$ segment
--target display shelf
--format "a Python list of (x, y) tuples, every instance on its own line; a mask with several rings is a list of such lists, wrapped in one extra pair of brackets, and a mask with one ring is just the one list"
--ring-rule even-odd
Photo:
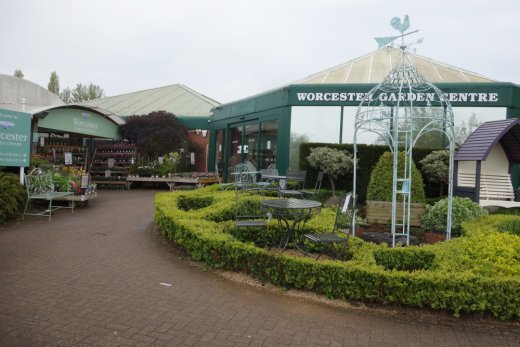
[(85, 166), (88, 160), (88, 150), (84, 147), (76, 146), (64, 144), (48, 144), (41, 148), (38, 152), (47, 156), (53, 159), (54, 164), (65, 164), (65, 153), (71, 153), (72, 157), (72, 161), (71, 165), (80, 166)]
[(135, 153), (135, 146), (128, 144), (119, 144), (115, 143), (109, 145), (105, 144), (97, 146), (90, 165), (90, 172), (93, 182), (97, 184), (99, 188), (114, 188), (121, 187), (126, 188), (126, 178), (129, 172), (130, 166)]

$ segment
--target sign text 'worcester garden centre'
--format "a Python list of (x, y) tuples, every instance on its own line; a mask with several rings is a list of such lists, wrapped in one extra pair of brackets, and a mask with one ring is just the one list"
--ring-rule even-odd
[(26, 113), (0, 109), (0, 166), (11, 166), (24, 167), (29, 166), (30, 158), (30, 144), (31, 138), (30, 134), (31, 126), (31, 115)]
[[(392, 93), (382, 92), (376, 95), (369, 94), (369, 101), (374, 101), (374, 97), (380, 101), (395, 102), (399, 101), (408, 102), (422, 102), (445, 101), (454, 102), (495, 103), (499, 101), (499, 94), (494, 92), (478, 93), (462, 93), (460, 92), (446, 93), (440, 95), (440, 101), (436, 93), (425, 93), (421, 92), (411, 93)], [(328, 102), (362, 102), (369, 93), (357, 92), (296, 92), (298, 102), (311, 102), (315, 101)]]

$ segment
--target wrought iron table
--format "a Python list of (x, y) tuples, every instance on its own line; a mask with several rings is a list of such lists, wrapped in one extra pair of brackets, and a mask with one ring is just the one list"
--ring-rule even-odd
[(292, 241), (297, 248), (304, 253), (307, 253), (299, 247), (296, 241), (296, 234), (311, 216), (321, 211), (321, 203), (317, 201), (312, 200), (296, 199), (291, 198), (287, 199), (275, 199), (265, 200), (260, 203), (263, 209), (268, 211), (273, 217), (285, 223), (287, 233), (284, 245), (281, 248), (281, 253), (286, 249), (288, 244)]

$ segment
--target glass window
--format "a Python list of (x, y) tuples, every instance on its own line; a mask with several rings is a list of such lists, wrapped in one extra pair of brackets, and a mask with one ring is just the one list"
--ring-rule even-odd
[(278, 121), (272, 121), (270, 122), (261, 123), (260, 146), (259, 157), (260, 169), (264, 169), (268, 168), (272, 164), (276, 164), (277, 150)]
[(229, 145), (229, 149), (228, 172), (233, 172), (236, 165), (242, 162), (241, 155), (242, 157), (242, 138), (243, 126), (242, 125), (230, 128)]
[(339, 143), (340, 133), (341, 107), (311, 106), (293, 106), (291, 112), (290, 153), (289, 167), (295, 169), (299, 169), (299, 147), (301, 143), (310, 142)]
[(218, 129), (215, 133), (216, 138), (215, 151), (215, 161), (220, 177), (224, 177), (223, 176), (224, 155), (223, 157), (224, 150), (224, 129)]
[(251, 124), (245, 126), (245, 143), (243, 147), (245, 162), (252, 171), (256, 171), (258, 166), (257, 164), (258, 156), (258, 150), (259, 124)]

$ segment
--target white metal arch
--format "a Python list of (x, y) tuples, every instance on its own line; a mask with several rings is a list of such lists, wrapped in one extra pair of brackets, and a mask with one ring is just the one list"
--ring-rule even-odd
[[(454, 128), (453, 111), (451, 105), (444, 95), (441, 90), (426, 80), (412, 64), (403, 46), (401, 61), (389, 74), (383, 82), (369, 91), (358, 107), (356, 115), (354, 134), (354, 156), (353, 193), (356, 197), (357, 183), (357, 146), (358, 132), (365, 131), (376, 133), (384, 138), (393, 153), (392, 221), (392, 245), (395, 246), (396, 236), (405, 236), (407, 246), (410, 238), (410, 208), (412, 193), (412, 158), (413, 148), (419, 138), (430, 132), (439, 132), (445, 135), (449, 143), (450, 155), (448, 201), (448, 211), (446, 233), (446, 238), (451, 239), (451, 217), (453, 186)], [(404, 151), (405, 155), (404, 173), (398, 173), (398, 151)], [(402, 214), (398, 224), (396, 213), (398, 200), (403, 203)], [(355, 221), (353, 221), (353, 233), (355, 233)]]

